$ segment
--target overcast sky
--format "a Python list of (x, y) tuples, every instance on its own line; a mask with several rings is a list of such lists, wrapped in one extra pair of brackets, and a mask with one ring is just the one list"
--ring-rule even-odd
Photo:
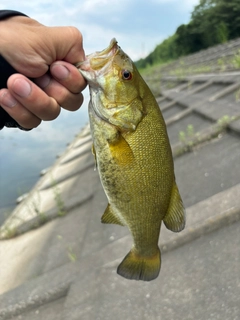
[(85, 53), (88, 54), (105, 48), (113, 37), (117, 38), (119, 44), (123, 49), (133, 60), (137, 60), (151, 52), (160, 43), (175, 32), (177, 27), (182, 24), (189, 22), (191, 13), (200, 0), (99, 0), (60, 0), (56, 1), (38, 0), (0, 0), (0, 9), (12, 9), (20, 11), (46, 25), (52, 26), (61, 25), (74, 25), (83, 33)]

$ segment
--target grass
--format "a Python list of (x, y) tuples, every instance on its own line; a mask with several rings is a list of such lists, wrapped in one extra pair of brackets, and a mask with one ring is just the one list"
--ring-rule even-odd
[(147, 65), (147, 67), (138, 69), (141, 74), (141, 75), (145, 77), (154, 75), (154, 73), (161, 73), (161, 69), (167, 66), (174, 61), (170, 60), (168, 62), (164, 62), (156, 63), (152, 65)]
[[(67, 246), (64, 245), (66, 249), (67, 253), (67, 255), (70, 261), (72, 262), (76, 262), (77, 258), (77, 256), (73, 249), (71, 245), (67, 245)], [(57, 239), (62, 242), (63, 240), (64, 242), (64, 240), (63, 236), (59, 235), (57, 235)]]
[(194, 128), (191, 124), (187, 126), (186, 130), (182, 131), (179, 132), (179, 143), (175, 145), (175, 147), (173, 150), (173, 154), (174, 158), (178, 157), (187, 152), (188, 152), (192, 151), (194, 147), (202, 143), (208, 142), (218, 136), (225, 131), (226, 131), (229, 124), (238, 119), (240, 119), (240, 117), (231, 116), (227, 115), (224, 115), (216, 121), (214, 125), (208, 129), (210, 129), (211, 130), (206, 129), (200, 132), (195, 132)]
[[(37, 221), (33, 227), (34, 228), (36, 228), (44, 224), (52, 218), (49, 218), (45, 212), (41, 210), (41, 198), (40, 193), (36, 190), (36, 195), (33, 199), (32, 201), (28, 201), (26, 205), (28, 212), (29, 210), (29, 215), (33, 215), (33, 216), (38, 218)], [(61, 217), (66, 215), (68, 213), (65, 209), (65, 205), (61, 195), (61, 193), (56, 182), (52, 178), (52, 188), (54, 195), (54, 199), (56, 204), (57, 212), (57, 216)], [(1, 234), (3, 234), (5, 238), (9, 239), (14, 237), (19, 233), (17, 229), (17, 227), (8, 227), (8, 225), (5, 225), (1, 230)], [(74, 260), (74, 254), (69, 249), (69, 256), (70, 254), (72, 260)], [(21, 220), (21, 222), (25, 222), (21, 219), (15, 215), (14, 220)]]
[(240, 89), (236, 91), (235, 94), (235, 101), (238, 102), (240, 101)]
[(218, 119), (217, 123), (220, 129), (221, 127), (222, 129), (223, 130), (232, 122), (236, 120), (236, 117), (232, 116), (231, 118), (229, 115), (224, 115), (224, 116)]
[(238, 50), (234, 56), (232, 60), (232, 62), (235, 68), (238, 69), (240, 68), (240, 50)]
[(194, 132), (194, 126), (191, 124), (189, 124), (186, 129), (186, 131), (180, 131), (179, 134), (179, 140), (180, 142), (185, 143), (187, 139), (189, 139), (193, 137), (195, 133)]
[(61, 216), (65, 216), (67, 212), (66, 213), (65, 206), (65, 205), (61, 195), (61, 193), (55, 180), (52, 177), (52, 188), (54, 195), (55, 202), (57, 207), (57, 215), (61, 217)]
[(217, 61), (217, 65), (218, 65), (221, 71), (225, 71), (227, 66), (226, 62), (223, 58), (219, 58)]
[(207, 73), (217, 71), (225, 72), (228, 69), (240, 69), (240, 49), (233, 55), (228, 56), (215, 58), (215, 60), (211, 60), (211, 62), (201, 63), (194, 65), (190, 65), (190, 66), (186, 64), (187, 60), (187, 56), (174, 60), (169, 60), (168, 62), (156, 63), (152, 65), (148, 65), (144, 68), (139, 69), (140, 73), (145, 77), (152, 77), (157, 73), (160, 80), (160, 74), (176, 76), (181, 79), (187, 76), (187, 75), (203, 73)]
[(16, 228), (10, 228), (6, 226), (3, 231), (4, 231), (5, 235), (6, 235), (5, 238), (5, 239), (9, 239), (13, 238), (17, 235), (17, 231)]
[(39, 192), (37, 190), (37, 198), (32, 201), (30, 205), (31, 205), (30, 209), (32, 212), (32, 208), (34, 212), (40, 219), (41, 224), (45, 223), (47, 221), (47, 217), (45, 213), (44, 212), (40, 210), (41, 201), (41, 197)]
[(77, 257), (73, 250), (71, 246), (68, 246), (67, 249), (68, 256), (71, 262), (76, 262), (77, 258)]

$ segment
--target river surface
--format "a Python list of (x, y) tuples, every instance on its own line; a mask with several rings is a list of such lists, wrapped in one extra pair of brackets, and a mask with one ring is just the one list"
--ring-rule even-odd
[(71, 112), (62, 110), (60, 116), (53, 121), (46, 122), (42, 122), (39, 127), (27, 132), (12, 128), (3, 128), (0, 132), (0, 226), (16, 205), (16, 199), (21, 195), (27, 192), (33, 187), (40, 177), (40, 172), (44, 169), (52, 165), (55, 161), (57, 156), (65, 150), (67, 146), (88, 122), (87, 103), (88, 105), (88, 94), (84, 94), (85, 101), (82, 107), (77, 112)]

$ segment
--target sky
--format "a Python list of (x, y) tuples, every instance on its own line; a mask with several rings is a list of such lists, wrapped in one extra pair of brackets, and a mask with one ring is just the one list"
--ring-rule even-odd
[(175, 33), (178, 26), (189, 22), (194, 6), (198, 4), (200, 0), (110, 0), (60, 0), (56, 1), (38, 0), (1, 0), (0, 5), (0, 9), (12, 9), (20, 11), (48, 26), (58, 26), (71, 25), (77, 27), (83, 35), (85, 52), (87, 54), (104, 49), (109, 43), (112, 38), (115, 37), (124, 51), (135, 61), (146, 56), (148, 54), (153, 51), (157, 44), (161, 43), (165, 39)]

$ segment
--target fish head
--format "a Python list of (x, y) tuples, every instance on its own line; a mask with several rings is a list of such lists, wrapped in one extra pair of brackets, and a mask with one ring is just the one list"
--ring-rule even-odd
[(112, 39), (109, 46), (101, 52), (97, 52), (86, 56), (86, 60), (78, 64), (77, 66), (80, 72), (88, 82), (91, 96), (91, 106), (95, 113), (95, 115), (115, 126), (121, 131), (134, 131), (141, 120), (143, 116), (143, 107), (141, 99), (141, 84), (144, 83), (139, 73), (131, 59), (122, 50), (118, 45), (116, 39)]

